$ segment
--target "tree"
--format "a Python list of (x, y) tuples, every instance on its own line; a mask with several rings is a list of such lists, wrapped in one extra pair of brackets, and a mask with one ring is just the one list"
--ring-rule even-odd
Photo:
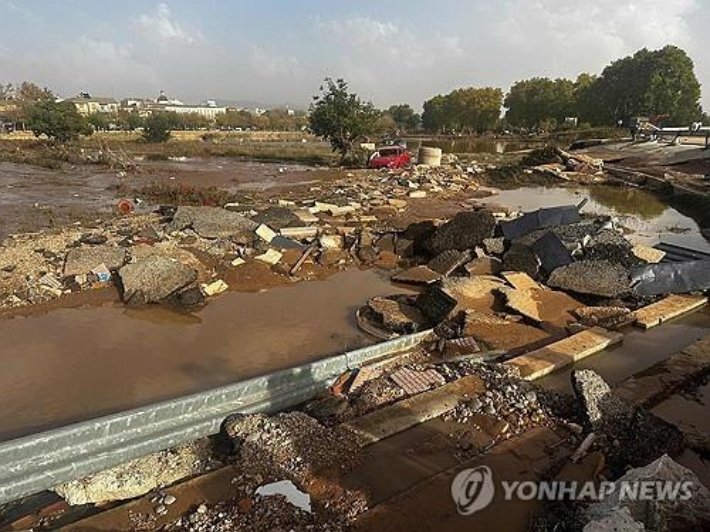
[(108, 129), (110, 125), (110, 121), (108, 116), (104, 113), (95, 112), (87, 117), (89, 123), (96, 131)]
[(605, 68), (601, 75), (587, 90), (587, 104), (585, 120), (602, 125), (613, 125), (618, 120), (626, 121), (636, 116), (648, 116), (661, 123), (683, 125), (698, 119), (701, 115), (700, 100), (701, 92), (700, 85), (695, 74), (693, 60), (681, 49), (674, 46), (667, 46), (659, 50), (651, 51), (645, 48), (630, 56), (615, 61)]
[(394, 105), (390, 106), (387, 112), (394, 121), (397, 128), (406, 132), (411, 132), (417, 130), (421, 123), (421, 118), (409, 104), (402, 104), (398, 105)]
[(330, 141), (333, 151), (339, 152), (343, 160), (352, 155), (359, 139), (371, 134), (375, 131), (379, 113), (370, 102), (364, 102), (355, 94), (349, 92), (347, 82), (342, 79), (334, 80), (326, 77), (324, 86), (320, 87), (320, 94), (316, 95), (310, 107), (309, 126), (313, 133)]
[(447, 130), (451, 131), (480, 132), (488, 131), (496, 127), (498, 123), (503, 99), (503, 94), (500, 88), (487, 87), (483, 88), (473, 88), (457, 89), (446, 95), (438, 95), (425, 102), (423, 106), (424, 110), (422, 121), (425, 129), (432, 132)]
[(79, 114), (72, 102), (55, 102), (51, 100), (42, 100), (34, 103), (27, 109), (27, 125), (37, 137), (45, 135), (51, 139), (61, 142), (66, 142), (78, 139), (80, 135), (92, 135), (92, 129), (87, 120)]
[(575, 102), (575, 83), (566, 79), (553, 79), (539, 77), (516, 82), (511, 88), (505, 99), (504, 105), (507, 109), (506, 120), (511, 125), (530, 129), (540, 128), (544, 125), (553, 127), (563, 122), (566, 117), (576, 115)]
[(29, 103), (41, 101), (47, 101), (54, 100), (56, 97), (52, 91), (45, 87), (43, 88), (33, 82), (25, 81), (15, 90), (15, 98), (25, 103)]
[(116, 122), (121, 129), (129, 131), (133, 131), (139, 128), (143, 127), (144, 123), (143, 117), (141, 117), (138, 111), (134, 109), (130, 111), (120, 110), (116, 118)]
[(179, 118), (177, 114), (173, 112), (155, 112), (144, 119), (144, 126), (143, 139), (148, 142), (156, 143), (169, 141), (171, 135), (171, 130), (175, 128), (179, 123)]

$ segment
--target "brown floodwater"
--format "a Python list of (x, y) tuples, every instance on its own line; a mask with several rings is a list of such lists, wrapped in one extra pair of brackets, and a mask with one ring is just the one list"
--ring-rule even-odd
[(0, 441), (26, 434), (223, 385), (275, 370), (294, 366), (373, 343), (372, 339), (359, 330), (354, 319), (355, 310), (370, 297), (401, 293), (403, 288), (392, 286), (384, 274), (374, 271), (349, 270), (335, 275), (324, 281), (305, 282), (260, 293), (228, 292), (216, 298), (197, 314), (183, 315), (159, 306), (130, 310), (117, 303), (97, 307), (57, 310), (43, 315), (11, 318), (0, 322), (0, 387), (3, 391), (0, 412)]

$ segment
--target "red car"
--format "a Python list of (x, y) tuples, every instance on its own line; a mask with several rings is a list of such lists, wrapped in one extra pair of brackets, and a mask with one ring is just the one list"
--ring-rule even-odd
[(397, 169), (405, 167), (409, 165), (411, 161), (411, 156), (404, 146), (388, 146), (380, 148), (374, 153), (371, 156), (368, 163), (368, 168), (380, 168)]

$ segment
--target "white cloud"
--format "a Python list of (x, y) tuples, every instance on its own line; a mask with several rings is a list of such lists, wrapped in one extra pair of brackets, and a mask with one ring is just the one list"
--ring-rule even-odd
[(177, 20), (175, 20), (167, 3), (159, 3), (154, 13), (141, 14), (138, 18), (136, 24), (139, 29), (149, 38), (164, 44), (179, 43), (193, 44), (202, 38), (198, 33), (188, 33)]
[(299, 60), (293, 56), (281, 56), (256, 45), (252, 45), (250, 52), (250, 58), (251, 68), (258, 74), (273, 78), (280, 77), (291, 77), (299, 75), (302, 71), (302, 66)]

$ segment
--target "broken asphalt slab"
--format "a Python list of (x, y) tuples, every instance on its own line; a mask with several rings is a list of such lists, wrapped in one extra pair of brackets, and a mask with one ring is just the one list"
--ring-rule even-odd
[(511, 221), (502, 222), (500, 225), (503, 233), (506, 239), (513, 240), (521, 237), (540, 229), (557, 226), (568, 225), (577, 223), (581, 221), (578, 207), (574, 205), (563, 206), (540, 209), (536, 211), (527, 213), (520, 217)]
[(496, 224), (494, 216), (489, 211), (477, 211), (469, 212), (465, 211), (459, 213), (452, 219), (435, 230), (433, 234), (426, 240), (424, 246), (431, 254), (438, 254), (448, 250), (465, 251), (481, 245), (485, 239), (492, 237)]
[(197, 271), (181, 263), (156, 254), (134, 263), (122, 267), (119, 272), (123, 288), (123, 299), (127, 304), (136, 305), (159, 302), (191, 284), (197, 280)]
[(259, 224), (237, 213), (222, 208), (208, 207), (180, 206), (177, 210), (173, 219), (166, 228), (168, 232), (180, 231), (190, 227), (199, 235), (204, 238), (221, 238), (238, 237), (250, 242), (254, 240), (253, 232)]
[(595, 295), (603, 297), (619, 297), (628, 293), (631, 288), (628, 270), (620, 266), (604, 260), (595, 261), (583, 260), (555, 269), (548, 279), (548, 286), (568, 291), (583, 294)]

